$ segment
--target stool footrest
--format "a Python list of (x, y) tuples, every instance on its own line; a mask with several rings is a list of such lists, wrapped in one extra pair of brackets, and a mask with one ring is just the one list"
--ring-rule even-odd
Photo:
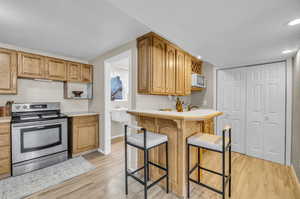
[(193, 182), (206, 188), (216, 192), (222, 195), (223, 193), (223, 192), (219, 190), (207, 185), (200, 182), (199, 183), (195, 180), (191, 178), (188, 179)]
[[(199, 166), (200, 169), (213, 173), (220, 176), (223, 176), (223, 174), (215, 171), (213, 170), (212, 170)], [(228, 177), (226, 174), (225, 177)]]
[(149, 188), (150, 188), (162, 180), (167, 177), (167, 174), (166, 174), (162, 176), (158, 179), (146, 187)]
[(133, 178), (139, 182), (143, 185), (145, 185), (145, 182), (140, 179), (132, 174), (131, 173), (127, 173), (127, 175)]
[(131, 172), (126, 171), (129, 172), (127, 173), (134, 174), (139, 171), (143, 169), (144, 169), (144, 165), (143, 167), (137, 169)]
[(198, 165), (195, 165), (189, 172), (190, 175), (194, 170), (198, 168)]
[(156, 167), (165, 171), (167, 171), (167, 169), (157, 164), (150, 161), (148, 161), (148, 163)]

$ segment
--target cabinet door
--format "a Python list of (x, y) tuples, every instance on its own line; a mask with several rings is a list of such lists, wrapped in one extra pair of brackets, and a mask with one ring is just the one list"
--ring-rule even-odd
[(185, 95), (190, 95), (191, 93), (191, 84), (192, 86), (191, 77), (191, 70), (192, 68), (191, 63), (192, 65), (191, 61), (191, 57), (190, 56), (186, 54), (185, 57)]
[(65, 81), (67, 77), (67, 65), (65, 61), (63, 60), (52, 58), (47, 58), (46, 61), (46, 78), (52, 80), (58, 80)]
[(87, 123), (85, 124), (78, 124), (74, 125), (73, 138), (73, 152), (74, 154), (87, 151), (94, 149), (96, 149), (98, 146), (98, 123)]
[(67, 81), (74, 82), (80, 82), (81, 80), (81, 75), (82, 73), (81, 68), (81, 64), (79, 63), (72, 62), (68, 62), (67, 73)]
[(82, 67), (82, 82), (88, 83), (92, 82), (93, 78), (93, 66), (91, 65), (83, 64)]
[(153, 46), (152, 69), (152, 94), (165, 94), (166, 81), (165, 80), (166, 73), (165, 72), (165, 43), (162, 41), (154, 37), (153, 40)]
[(176, 49), (173, 47), (169, 45), (167, 45), (166, 50), (166, 94), (172, 95), (175, 94), (176, 80), (175, 82), (176, 76)]
[(44, 78), (45, 76), (45, 57), (37, 55), (21, 52), (19, 52), (18, 55), (18, 77), (33, 78)]
[(184, 95), (185, 87), (184, 89), (185, 81), (185, 65), (184, 52), (177, 50), (176, 57), (176, 90), (176, 95)]
[(0, 94), (16, 94), (17, 92), (17, 53), (14, 51), (4, 49), (0, 49)]
[(150, 69), (149, 71), (150, 65), (150, 47), (151, 37), (150, 39), (149, 37), (142, 40), (138, 41), (138, 92), (141, 93), (148, 94), (149, 92), (149, 75)]

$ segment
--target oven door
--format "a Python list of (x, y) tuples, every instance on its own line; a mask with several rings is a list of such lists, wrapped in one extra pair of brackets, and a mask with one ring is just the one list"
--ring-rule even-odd
[(12, 162), (16, 163), (48, 155), (64, 151), (66, 151), (68, 145), (67, 140), (67, 120), (65, 117), (64, 119), (52, 120), (36, 122), (24, 123), (12, 124)]

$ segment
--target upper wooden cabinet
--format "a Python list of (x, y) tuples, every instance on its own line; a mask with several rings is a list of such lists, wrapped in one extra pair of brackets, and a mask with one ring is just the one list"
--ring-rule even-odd
[(150, 56), (152, 39), (153, 38), (148, 37), (141, 39), (138, 43), (138, 66), (141, 66), (139, 67), (138, 68), (138, 92), (147, 94), (150, 90)]
[(82, 80), (81, 78), (82, 82), (84, 82), (89, 83), (93, 81), (93, 66), (91, 65), (86, 64), (82, 64)]
[(12, 50), (4, 49), (0, 48), (0, 94), (16, 94), (17, 92), (17, 52)]
[(191, 77), (192, 72), (191, 61), (191, 56), (187, 54), (185, 56), (185, 85), (184, 83), (185, 87), (185, 95), (190, 95), (191, 93), (191, 84), (192, 86)]
[(18, 55), (18, 77), (33, 78), (44, 78), (45, 76), (45, 57), (43, 56), (32, 54), (21, 52), (19, 52)]
[(176, 76), (176, 49), (170, 45), (167, 45), (166, 54), (166, 93), (173, 94), (175, 94), (176, 88), (176, 80), (175, 82)]
[(80, 82), (81, 80), (82, 68), (80, 63), (70, 62), (68, 62), (68, 67), (67, 80), (71, 82)]
[(152, 74), (152, 79), (151, 86), (152, 84), (151, 90), (153, 94), (164, 94), (166, 89), (166, 83), (165, 78), (166, 74), (165, 65), (165, 47), (166, 47), (164, 42), (156, 38), (153, 38), (152, 55), (152, 66), (151, 70)]
[(192, 58), (196, 60), (195, 65), (200, 63), (200, 67), (202, 62), (190, 55), (174, 44), (168, 41), (156, 34), (151, 32), (137, 39), (138, 57), (138, 92), (142, 94), (171, 95), (191, 95), (191, 76), (192, 64), (195, 62), (192, 62)]
[(177, 50), (176, 59), (176, 91), (176, 95), (185, 95), (185, 53), (183, 51)]
[(46, 71), (45, 69), (46, 74), (46, 78), (51, 80), (55, 80), (66, 81), (67, 79), (67, 63), (63, 60), (52, 58), (46, 58)]

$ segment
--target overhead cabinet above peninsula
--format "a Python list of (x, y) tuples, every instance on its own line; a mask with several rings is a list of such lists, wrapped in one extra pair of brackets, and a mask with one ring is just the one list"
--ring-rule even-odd
[(190, 95), (192, 89), (191, 86), (191, 76), (192, 72), (201, 74), (201, 69), (202, 61), (192, 56), (175, 45), (156, 34), (151, 32), (137, 39), (138, 55), (138, 92), (142, 94), (167, 95)]

